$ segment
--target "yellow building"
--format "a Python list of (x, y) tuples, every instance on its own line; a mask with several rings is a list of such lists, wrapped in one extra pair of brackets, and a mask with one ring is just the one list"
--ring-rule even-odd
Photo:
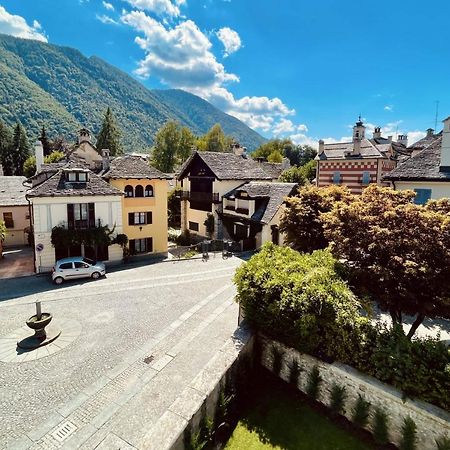
[(111, 185), (125, 193), (122, 199), (123, 232), (129, 238), (129, 247), (131, 254), (152, 253), (167, 253), (168, 237), (168, 224), (167, 201), (169, 176), (150, 166), (146, 160), (139, 156), (126, 155), (115, 158), (109, 163), (109, 167), (105, 167), (102, 175)]

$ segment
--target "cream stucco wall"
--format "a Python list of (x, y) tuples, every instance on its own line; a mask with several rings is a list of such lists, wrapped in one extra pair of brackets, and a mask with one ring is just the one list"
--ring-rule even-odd
[[(129, 239), (135, 239), (152, 238), (153, 242), (153, 253), (166, 253), (168, 246), (168, 216), (167, 207), (168, 185), (167, 180), (163, 180), (155, 179), (151, 180), (145, 179), (116, 179), (109, 182), (119, 190), (124, 191), (126, 185), (132, 185), (134, 190), (137, 185), (141, 185), (144, 189), (148, 185), (153, 186), (153, 197), (122, 197), (122, 211), (123, 233), (127, 235)], [(144, 225), (128, 225), (128, 214), (136, 212), (152, 212), (152, 224)]]
[(426, 189), (431, 189), (431, 198), (433, 199), (450, 198), (450, 182), (403, 182), (395, 181), (395, 190), (403, 190)]
[(14, 228), (8, 228), (6, 238), (2, 245), (5, 247), (12, 246), (27, 245), (28, 243), (27, 235), (24, 231), (25, 228), (30, 227), (29, 208), (28, 206), (0, 206), (0, 221), (2, 221), (4, 212), (8, 213), (12, 213), (12, 216), (14, 224)]
[[(36, 252), (36, 267), (38, 272), (49, 271), (55, 262), (55, 250), (51, 243), (51, 232), (53, 227), (67, 223), (67, 204), (91, 203), (95, 203), (95, 214), (96, 220), (100, 219), (102, 224), (114, 229), (116, 234), (123, 233), (121, 196), (86, 196), (84, 197), (44, 197), (31, 199), (33, 207), (33, 220), (35, 244), (41, 244), (45, 247), (42, 252)], [(122, 251), (119, 245), (113, 245), (109, 247), (109, 262), (114, 261), (118, 261), (122, 259)]]

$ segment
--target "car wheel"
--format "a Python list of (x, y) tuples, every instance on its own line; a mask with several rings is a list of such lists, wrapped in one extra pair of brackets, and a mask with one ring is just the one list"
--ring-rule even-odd
[(54, 279), (54, 283), (58, 285), (62, 284), (64, 280), (62, 277), (57, 277)]
[(93, 280), (94, 279), (95, 280), (100, 278), (100, 273), (98, 272), (93, 272), (91, 276)]

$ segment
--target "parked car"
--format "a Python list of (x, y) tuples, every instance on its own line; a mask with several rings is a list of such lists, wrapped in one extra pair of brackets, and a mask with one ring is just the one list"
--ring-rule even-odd
[(71, 257), (58, 260), (52, 270), (52, 279), (55, 284), (60, 284), (67, 280), (81, 278), (88, 278), (97, 279), (105, 275), (106, 271), (105, 265), (101, 262), (97, 262), (85, 257), (77, 256), (79, 257)]

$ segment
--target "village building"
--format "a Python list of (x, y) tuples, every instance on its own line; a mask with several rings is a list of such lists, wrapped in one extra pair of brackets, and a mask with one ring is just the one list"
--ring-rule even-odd
[(279, 230), (279, 225), (282, 208), (285, 198), (294, 194), (298, 184), (292, 183), (252, 181), (240, 186), (225, 194), (222, 200), (222, 211), (220, 215), (226, 237), (240, 243), (242, 250), (248, 250), (260, 248), (265, 242), (272, 242), (278, 245), (284, 245), (284, 239)]
[(109, 163), (109, 153), (104, 150), (103, 159), (104, 163), (103, 178), (124, 194), (122, 198), (122, 213), (123, 233), (127, 235), (129, 241), (128, 247), (131, 254), (150, 253), (167, 253), (168, 241), (168, 214), (167, 209), (168, 181), (172, 178), (149, 165), (148, 161), (141, 156), (129, 155), (116, 157)]
[(27, 189), (24, 185), (26, 178), (21, 176), (6, 176), (0, 175), (0, 221), (4, 221), (7, 231), (6, 238), (2, 245), (5, 247), (28, 245), (28, 235), (30, 231), (30, 210), (28, 202), (25, 197)]
[(383, 178), (384, 180), (391, 183), (392, 187), (397, 190), (412, 190), (416, 192), (415, 203), (420, 204), (424, 204), (430, 199), (450, 198), (450, 116), (443, 121), (444, 127), (441, 133), (433, 134), (433, 130), (430, 130), (425, 138), (415, 144), (415, 149), (412, 156)]
[(224, 235), (221, 216), (223, 196), (248, 181), (263, 181), (267, 182), (276, 181), (284, 169), (288, 167), (287, 162), (275, 164), (255, 161), (247, 156), (241, 146), (233, 148), (231, 153), (211, 152), (203, 152), (195, 151), (184, 164), (180, 170), (178, 177), (178, 181), (181, 188), (181, 231), (189, 230), (192, 234), (205, 237), (209, 235), (205, 223), (209, 213), (214, 216), (214, 231), (210, 237), (223, 240)]
[(332, 143), (325, 144), (323, 140), (319, 140), (319, 147), (317, 157), (316, 182), (317, 186), (322, 187), (334, 184), (347, 186), (352, 193), (360, 194), (365, 187), (372, 183), (380, 185), (389, 185), (382, 180), (385, 175), (395, 168), (400, 160), (408, 155), (407, 146), (407, 136), (399, 134), (397, 142), (393, 142), (391, 137), (385, 138), (381, 136), (381, 128), (376, 127), (371, 140), (365, 137), (366, 128), (360, 118), (353, 128), (352, 142)]

